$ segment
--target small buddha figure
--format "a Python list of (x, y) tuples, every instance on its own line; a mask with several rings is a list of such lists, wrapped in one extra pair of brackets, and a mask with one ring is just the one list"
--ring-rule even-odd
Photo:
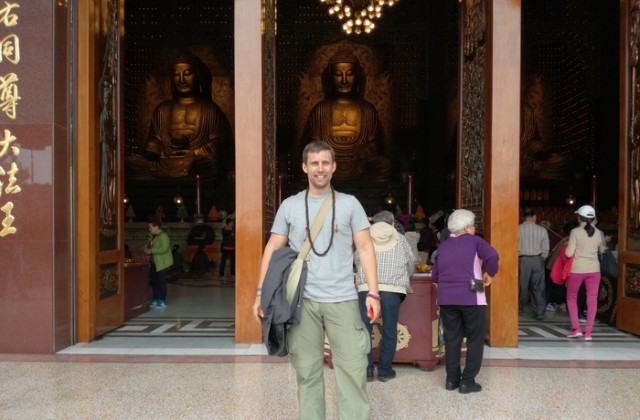
[(314, 106), (307, 120), (302, 142), (302, 147), (311, 141), (318, 140), (327, 142), (335, 149), (337, 168), (333, 176), (334, 180), (348, 180), (363, 179), (375, 181), (385, 181), (390, 178), (391, 162), (385, 149), (384, 131), (375, 107), (363, 98), (365, 76), (357, 57), (345, 48), (331, 57), (322, 77), (325, 98)]
[(232, 161), (233, 138), (229, 122), (219, 107), (212, 101), (209, 88), (204, 85), (201, 72), (203, 65), (198, 57), (188, 52), (181, 52), (173, 57), (169, 65), (170, 73), (172, 98), (164, 101), (157, 106), (152, 115), (148, 135), (143, 149), (146, 166), (152, 176), (173, 178), (199, 174), (205, 177), (216, 175), (220, 168)]

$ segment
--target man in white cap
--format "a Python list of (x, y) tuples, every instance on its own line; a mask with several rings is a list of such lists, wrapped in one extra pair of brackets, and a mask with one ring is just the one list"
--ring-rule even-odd
[(533, 314), (537, 320), (543, 320), (546, 306), (545, 289), (545, 274), (544, 263), (549, 253), (549, 238), (547, 230), (541, 226), (536, 224), (536, 213), (534, 209), (530, 208), (525, 208), (522, 213), (525, 220), (519, 226), (519, 245), (518, 249), (519, 257), (518, 271), (519, 279), (519, 310), (521, 315), (530, 291)]
[[(382, 324), (382, 337), (378, 365), (378, 380), (385, 382), (396, 377), (396, 372), (391, 366), (396, 351), (397, 341), (397, 328), (400, 306), (410, 289), (410, 277), (415, 268), (413, 252), (405, 237), (394, 228), (394, 215), (388, 211), (382, 211), (373, 216), (374, 223), (369, 230), (373, 242), (376, 256), (378, 285), (380, 292), (381, 315), (384, 320)], [(369, 291), (366, 277), (360, 261), (356, 258), (357, 270), (356, 283), (359, 299), (361, 317), (371, 336), (373, 326), (370, 322), (365, 300)], [(372, 381), (374, 377), (374, 366), (371, 350), (368, 354), (367, 381)]]

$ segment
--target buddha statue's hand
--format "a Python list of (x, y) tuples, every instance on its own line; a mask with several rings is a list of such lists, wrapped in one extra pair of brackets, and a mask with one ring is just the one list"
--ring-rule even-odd
[(189, 156), (193, 154), (192, 151), (184, 149), (179, 149), (181, 150), (175, 150), (171, 152), (170, 157), (185, 157)]
[(147, 166), (148, 170), (152, 173), (156, 173), (159, 169), (160, 165), (159, 164), (159, 159), (148, 159), (147, 162)]
[(173, 147), (179, 150), (188, 150), (191, 146), (191, 140), (192, 136), (188, 134), (186, 134), (179, 137), (173, 138), (171, 141)]
[(147, 167), (148, 169), (151, 173), (155, 173), (158, 171), (159, 167), (160, 156), (154, 149), (150, 148), (149, 147), (146, 151), (145, 155), (147, 163)]

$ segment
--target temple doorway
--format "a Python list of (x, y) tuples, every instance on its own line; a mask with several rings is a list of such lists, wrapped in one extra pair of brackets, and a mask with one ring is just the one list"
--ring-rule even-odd
[[(597, 209), (597, 225), (610, 239), (609, 248), (616, 249), (618, 241), (618, 145), (616, 139), (618, 134), (619, 54), (620, 8), (618, 4), (582, 9), (573, 1), (546, 1), (537, 3), (522, 2), (522, 31), (520, 141), (520, 209), (530, 208), (536, 211), (537, 223), (548, 230), (551, 248), (569, 234), (571, 222), (577, 222), (576, 209), (587, 203)], [(530, 304), (526, 304), (519, 320), (520, 334), (548, 334), (552, 336), (571, 329), (566, 310), (566, 287), (553, 285), (548, 278), (545, 284), (545, 310), (543, 315), (533, 312)], [(596, 329), (615, 328), (617, 285), (618, 279), (603, 276), (600, 285)], [(580, 293), (578, 297), (579, 316), (584, 319), (585, 299)], [(594, 39), (598, 39), (598, 47), (591, 50), (591, 55), (581, 53)], [(566, 32), (560, 28), (573, 25), (572, 39), (565, 37)], [(572, 111), (562, 105), (570, 102)], [(582, 24), (577, 16), (584, 12)], [(597, 27), (587, 22), (599, 22)]]

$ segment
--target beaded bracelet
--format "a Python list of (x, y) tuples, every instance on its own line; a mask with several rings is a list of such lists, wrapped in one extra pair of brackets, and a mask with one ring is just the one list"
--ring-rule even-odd
[(381, 298), (379, 294), (369, 291), (367, 294), (367, 296), (377, 300), (381, 300)]

